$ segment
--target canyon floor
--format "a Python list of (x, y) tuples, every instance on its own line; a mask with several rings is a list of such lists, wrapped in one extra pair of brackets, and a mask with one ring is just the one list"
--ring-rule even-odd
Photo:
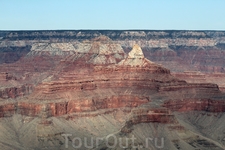
[[(103, 35), (98, 35), (100, 31), (95, 33), (88, 33), (93, 31), (87, 31), (76, 33), (67, 31), (53, 32), (48, 31), (27, 33), (22, 32), (0, 32), (0, 77), (0, 149), (9, 150), (60, 150), (69, 149), (118, 150), (126, 149), (135, 150), (139, 149), (154, 150), (160, 149), (167, 150), (225, 150), (225, 96), (224, 49), (223, 44), (225, 33), (210, 32), (167, 31), (122, 31), (112, 32), (108, 31)], [(67, 36), (76, 36), (77, 40), (71, 40), (75, 37)], [(143, 37), (151, 39), (146, 41)], [(186, 45), (178, 46), (185, 43)]]

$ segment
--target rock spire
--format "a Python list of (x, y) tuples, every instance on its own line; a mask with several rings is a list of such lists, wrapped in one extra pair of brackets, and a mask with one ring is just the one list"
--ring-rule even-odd
[(128, 54), (128, 58), (130, 58), (133, 59), (131, 58), (136, 59), (140, 59), (144, 58), (144, 55), (141, 48), (138, 44), (135, 44), (132, 49)]
[(145, 67), (143, 66), (154, 64), (154, 63), (149, 60), (145, 58), (141, 48), (138, 44), (135, 44), (132, 49), (128, 54), (128, 57), (120, 62), (119, 63), (118, 65), (123, 65), (136, 66)]

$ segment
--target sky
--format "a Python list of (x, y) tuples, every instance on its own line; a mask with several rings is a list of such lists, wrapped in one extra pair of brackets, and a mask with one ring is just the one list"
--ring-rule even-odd
[(94, 30), (104, 29), (102, 30), (130, 30), (135, 29), (144, 30), (225, 30), (225, 0), (0, 0), (0, 30), (81, 30), (89, 29)]

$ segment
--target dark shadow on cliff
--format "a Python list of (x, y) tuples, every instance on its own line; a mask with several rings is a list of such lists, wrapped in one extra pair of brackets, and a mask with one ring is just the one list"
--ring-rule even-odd
[(22, 57), (26, 55), (26, 54), (30, 52), (31, 46), (24, 46), (22, 47), (0, 47), (0, 64), (7, 63), (13, 63), (17, 61)]

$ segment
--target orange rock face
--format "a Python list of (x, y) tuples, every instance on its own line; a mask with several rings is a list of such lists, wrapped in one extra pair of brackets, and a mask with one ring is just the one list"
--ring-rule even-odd
[(32, 92), (33, 88), (33, 86), (31, 85), (21, 85), (23, 86), (9, 87), (5, 88), (1, 90), (0, 91), (0, 98), (6, 99), (10, 98), (14, 98), (21, 97), (25, 95), (27, 95)]
[(18, 102), (16, 111), (18, 111), (18, 113), (22, 115), (30, 116), (34, 117), (39, 115), (37, 114), (40, 114), (41, 109), (41, 105), (39, 104), (32, 103)]
[(102, 99), (93, 99), (95, 98), (88, 100), (90, 99), (84, 100), (86, 99), (80, 100), (71, 100), (67, 102), (51, 103), (49, 105), (49, 110), (50, 116), (58, 116), (75, 113), (84, 112), (88, 112), (95, 111), (103, 109), (117, 108), (130, 107), (136, 107), (149, 101), (147, 98), (132, 97), (129, 95), (124, 95), (122, 96), (115, 96)]
[(224, 112), (225, 110), (225, 101), (221, 100), (219, 101), (207, 99), (186, 99), (182, 100), (170, 100), (165, 102), (163, 106), (168, 108), (173, 111), (198, 111), (215, 112)]

